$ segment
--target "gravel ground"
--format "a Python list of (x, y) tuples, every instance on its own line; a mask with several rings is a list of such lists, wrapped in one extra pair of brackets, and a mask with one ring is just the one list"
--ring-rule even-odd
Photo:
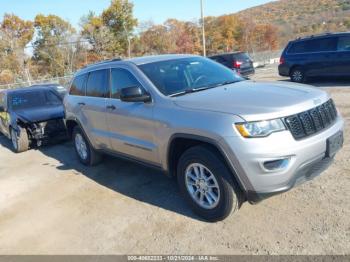
[[(92, 168), (86, 168), (79, 164), (70, 143), (52, 146), (16, 155), (10, 149), (10, 142), (0, 136), (0, 254), (214, 254), (350, 254), (350, 212), (349, 208), (350, 192), (350, 143), (349, 122), (350, 112), (350, 81), (346, 82), (322, 82), (313, 84), (327, 90), (332, 96), (346, 121), (345, 146), (337, 156), (334, 165), (321, 176), (287, 193), (274, 197), (254, 206), (245, 203), (239, 212), (222, 222), (211, 224), (202, 221), (191, 212), (180, 196), (175, 182), (156, 171), (128, 162), (107, 157), (102, 165)], [(254, 79), (259, 80), (284, 80), (276, 77), (276, 68), (259, 69)]]

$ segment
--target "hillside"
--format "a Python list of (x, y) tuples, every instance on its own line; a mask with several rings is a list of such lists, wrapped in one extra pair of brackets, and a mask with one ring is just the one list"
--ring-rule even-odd
[(244, 21), (254, 21), (255, 23), (272, 24), (279, 27), (280, 43), (283, 44), (290, 39), (300, 36), (325, 32), (344, 31), (350, 31), (350, 0), (278, 0), (280, 1), (275, 1), (248, 9), (242, 11), (236, 14)]

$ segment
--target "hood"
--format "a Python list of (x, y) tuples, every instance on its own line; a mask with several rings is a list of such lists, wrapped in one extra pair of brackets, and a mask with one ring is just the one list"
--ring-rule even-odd
[(298, 113), (308, 110), (317, 106), (322, 103), (326, 102), (329, 98), (328, 94), (325, 92), (307, 85), (298, 84), (287, 82), (265, 82), (243, 81), (229, 85), (189, 94), (174, 98), (174, 101), (178, 106), (196, 110), (202, 110), (213, 111), (238, 115), (247, 121), (254, 121), (265, 120), (289, 116)]
[(64, 109), (62, 105), (57, 106), (41, 107), (40, 107), (17, 110), (15, 112), (19, 118), (23, 119), (24, 121), (34, 123), (47, 121), (53, 119), (64, 118)]

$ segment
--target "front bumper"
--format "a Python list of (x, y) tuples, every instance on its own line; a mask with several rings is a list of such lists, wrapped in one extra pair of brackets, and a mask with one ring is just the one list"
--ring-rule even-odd
[[(221, 145), (225, 151), (228, 159), (238, 178), (240, 183), (244, 190), (248, 201), (253, 203), (258, 202), (266, 198), (289, 190), (295, 186), (312, 179), (322, 173), (331, 164), (333, 159), (326, 157), (327, 145), (327, 140), (335, 134), (343, 130), (344, 120), (339, 116), (332, 126), (326, 129), (322, 132), (311, 137), (298, 141), (294, 139), (290, 131), (285, 131), (273, 134), (265, 138), (246, 139), (242, 137), (226, 137), (220, 141)], [(264, 163), (279, 159), (289, 159), (288, 164), (277, 170), (272, 171), (264, 168)]]
[(45, 122), (33, 124), (31, 128), (31, 135), (34, 140), (39, 141), (40, 141), (40, 145), (42, 143), (46, 144), (54, 140), (61, 140), (67, 138), (67, 132), (65, 124), (63, 120), (64, 119), (55, 119), (53, 120), (49, 120)]
[(249, 67), (250, 68), (239, 69), (237, 70), (235, 69), (236, 72), (243, 77), (247, 77), (251, 76), (255, 74), (255, 70), (252, 66), (251, 68)]

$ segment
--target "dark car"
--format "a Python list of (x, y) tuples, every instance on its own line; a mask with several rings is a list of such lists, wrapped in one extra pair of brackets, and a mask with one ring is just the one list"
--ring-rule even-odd
[(0, 91), (0, 132), (12, 141), (14, 151), (18, 153), (26, 151), (32, 146), (39, 146), (54, 139), (65, 139), (67, 134), (64, 122), (64, 109), (61, 97), (57, 92), (48, 87), (42, 86), (33, 87)]
[(254, 74), (256, 72), (255, 71), (252, 60), (247, 52), (232, 52), (234, 53), (229, 53), (214, 55), (207, 58), (209, 58), (235, 71), (239, 74), (244, 77), (248, 77)]
[(306, 82), (308, 78), (315, 77), (346, 77), (350, 76), (350, 32), (345, 33), (330, 33), (298, 39), (290, 42), (284, 50), (280, 59), (279, 72), (280, 76), (289, 76), (293, 82)]

